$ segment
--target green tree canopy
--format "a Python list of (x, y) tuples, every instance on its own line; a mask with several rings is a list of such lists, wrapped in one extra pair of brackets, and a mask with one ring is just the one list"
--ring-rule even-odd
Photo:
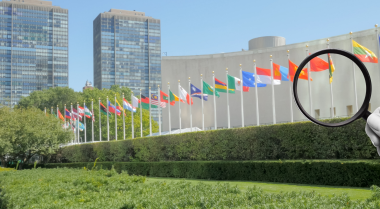
[(23, 160), (24, 162), (28, 161), (35, 154), (49, 156), (54, 153), (58, 149), (60, 145), (65, 144), (72, 140), (74, 136), (72, 132), (63, 128), (63, 123), (50, 115), (51, 116), (46, 116), (42, 111), (34, 107), (26, 108), (16, 108), (12, 109), (7, 107), (0, 107), (0, 159), (3, 164), (6, 158), (13, 160)]

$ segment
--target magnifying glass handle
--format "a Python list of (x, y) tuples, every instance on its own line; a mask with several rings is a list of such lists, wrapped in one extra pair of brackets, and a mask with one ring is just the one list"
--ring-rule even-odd
[(368, 111), (365, 111), (362, 116), (364, 120), (365, 119), (367, 122), (367, 119), (372, 113)]

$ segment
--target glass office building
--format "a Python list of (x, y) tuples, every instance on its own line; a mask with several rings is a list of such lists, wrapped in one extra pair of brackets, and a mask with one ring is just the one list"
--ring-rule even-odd
[(0, 4), (0, 103), (7, 105), (14, 105), (18, 103), (22, 96), (27, 96), (33, 91), (59, 86), (63, 87), (68, 86), (68, 10), (56, 6), (52, 6), (52, 2), (36, 0), (3, 0)]
[[(139, 95), (141, 88), (143, 96), (148, 96), (149, 87), (151, 87), (151, 93), (158, 94), (157, 89), (161, 82), (161, 43), (160, 20), (145, 16), (144, 12), (131, 11), (111, 9), (110, 11), (99, 14), (93, 23), (94, 69), (94, 86), (100, 89), (109, 88), (113, 85), (127, 86), (133, 91), (135, 95)], [(152, 109), (152, 117), (158, 122), (158, 109)]]

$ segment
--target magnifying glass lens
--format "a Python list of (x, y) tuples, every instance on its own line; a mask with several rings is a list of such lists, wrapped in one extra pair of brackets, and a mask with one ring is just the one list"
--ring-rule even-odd
[[(354, 61), (347, 57), (336, 53), (325, 53), (311, 59), (305, 66), (298, 77), (297, 86), (297, 95), (301, 106), (307, 114), (317, 121), (334, 125), (348, 120), (354, 116), (359, 111), (364, 104), (364, 100), (366, 95), (366, 80), (361, 70)], [(368, 106), (368, 110), (371, 111), (371, 105), (369, 102)], [(311, 76), (311, 81), (308, 81), (308, 76)], [(300, 113), (301, 117), (306, 118), (306, 114), (305, 116)]]

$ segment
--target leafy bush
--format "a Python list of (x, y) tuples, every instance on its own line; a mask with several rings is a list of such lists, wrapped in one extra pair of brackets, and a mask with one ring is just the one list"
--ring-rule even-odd
[[(131, 174), (138, 175), (158, 177), (167, 177), (224, 180), (242, 180), (308, 184), (343, 186), (366, 187), (373, 185), (380, 185), (380, 160), (310, 160), (306, 161), (298, 160), (281, 160), (277, 161), (196, 161), (158, 162), (136, 162), (132, 163), (122, 162), (97, 162), (96, 166), (105, 169), (110, 169), (113, 167), (119, 172), (124, 170)], [(63, 163), (61, 164), (47, 164), (39, 165), (45, 168), (54, 168), (61, 167), (74, 168), (93, 167), (93, 163)], [(33, 164), (28, 167), (32, 168)]]
[[(86, 144), (70, 146), (63, 148), (62, 152), (62, 156), (70, 162), (86, 162), (93, 161), (97, 158), (101, 161), (140, 162), (171, 161), (203, 161), (226, 160), (252, 160), (275, 159), (377, 159), (379, 158), (376, 150), (364, 131), (365, 121), (362, 118), (346, 126), (337, 128), (328, 128), (319, 126), (309, 122), (302, 122), (253, 127), (205, 131), (143, 138)], [(345, 119), (335, 119), (327, 121), (340, 121)]]
[(119, 174), (112, 170), (104, 170), (90, 171), (86, 168), (78, 169), (64, 169), (40, 169), (24, 170), (13, 172), (0, 172), (0, 179), (1, 190), (0, 195), (0, 208), (47, 208), (51, 209), (74, 208), (121, 208), (125, 209), (140, 208), (263, 208), (377, 208), (380, 203), (380, 187), (372, 186), (372, 196), (366, 200), (352, 200), (345, 194), (334, 195), (330, 197), (321, 195), (314, 192), (291, 192), (276, 194), (265, 193), (259, 187), (252, 187), (243, 192), (239, 188), (226, 184), (220, 184), (214, 185), (201, 183), (193, 184), (183, 181), (172, 183), (161, 182), (145, 183), (145, 177), (130, 176), (125, 172)]

